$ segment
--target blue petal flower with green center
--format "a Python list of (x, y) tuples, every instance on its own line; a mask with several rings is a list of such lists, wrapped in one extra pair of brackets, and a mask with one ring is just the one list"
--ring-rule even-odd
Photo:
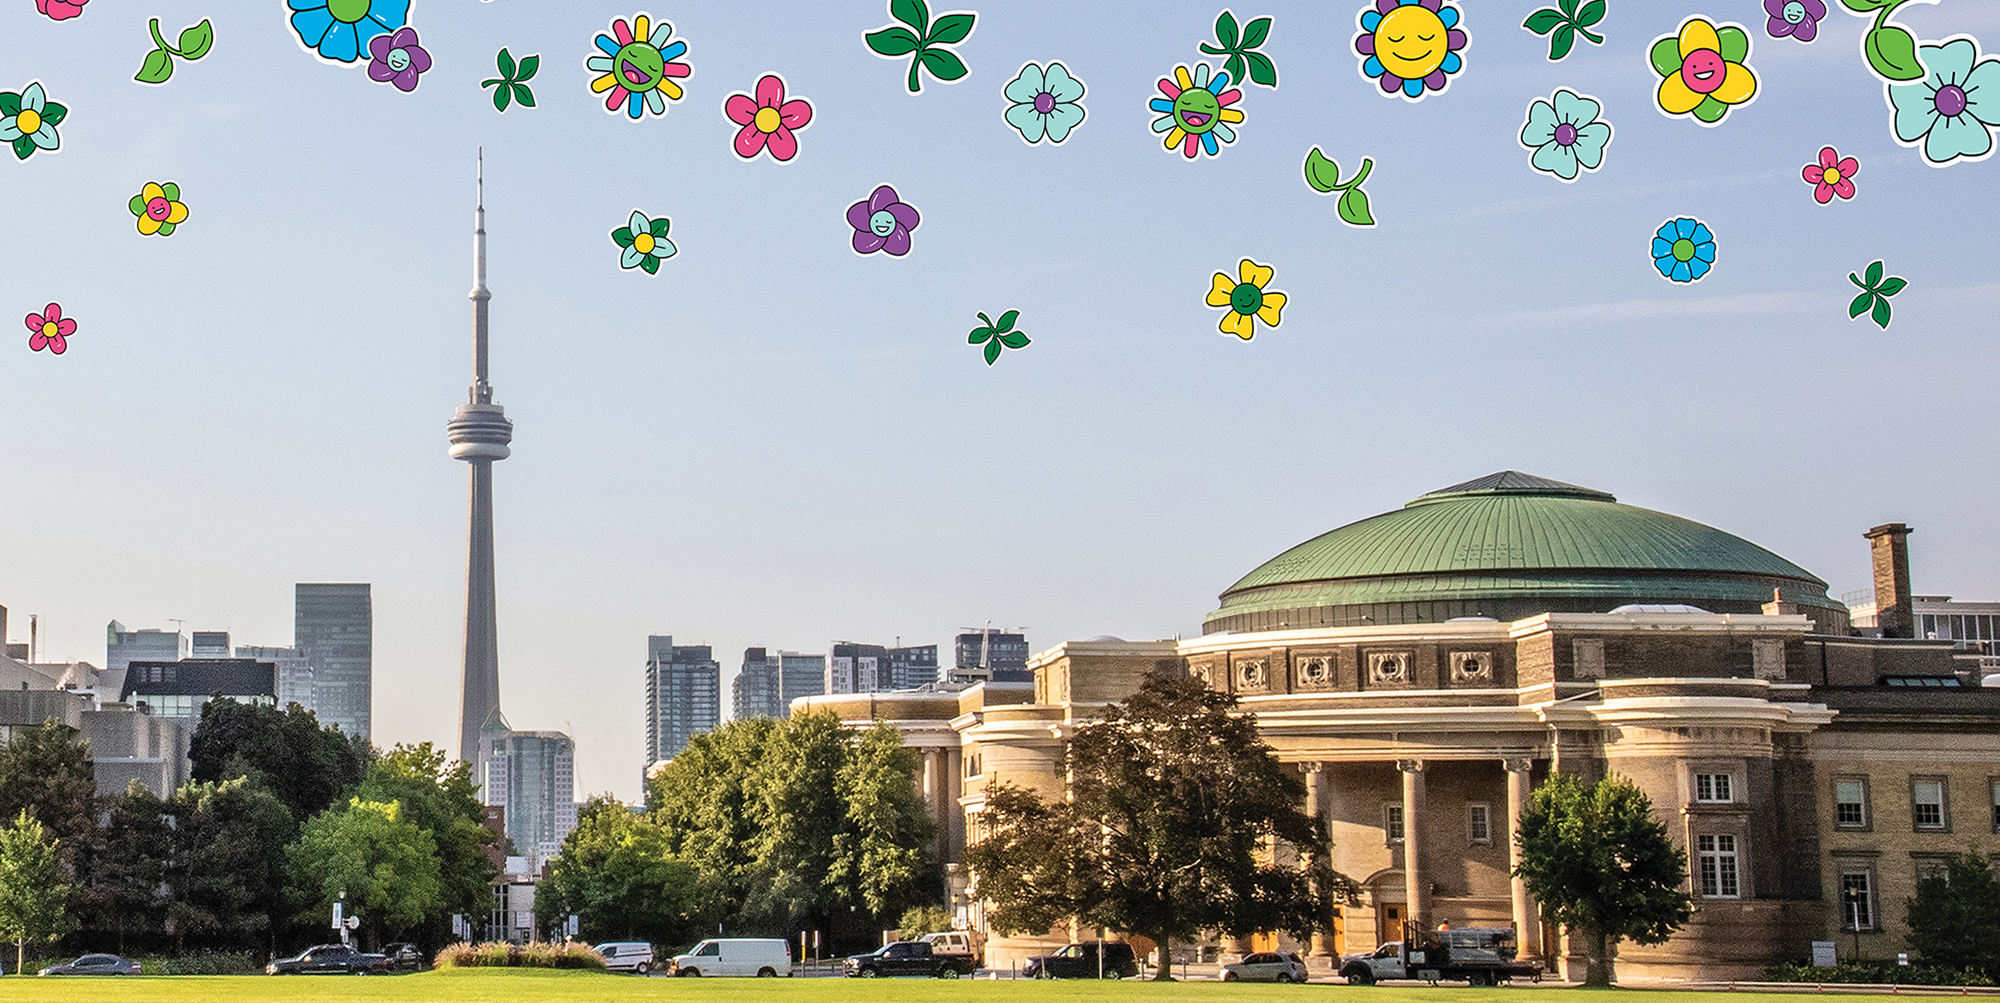
[(1692, 282), (1700, 279), (1709, 272), (1715, 260), (1716, 247), (1713, 235), (1703, 223), (1688, 217), (1668, 221), (1659, 228), (1652, 242), (1654, 265), (1662, 277), (1674, 282)]
[(368, 42), (379, 35), (388, 34), (406, 25), (411, 0), (286, 0), (291, 11), (290, 23), (303, 46), (316, 52), (321, 59), (351, 64), (359, 59)]

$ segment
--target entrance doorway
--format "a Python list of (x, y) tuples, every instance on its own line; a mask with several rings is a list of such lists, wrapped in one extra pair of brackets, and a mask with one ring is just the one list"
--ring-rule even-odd
[(1405, 908), (1403, 903), (1382, 903), (1378, 909), (1378, 944), (1402, 939), (1404, 931), (1403, 924), (1405, 916)]

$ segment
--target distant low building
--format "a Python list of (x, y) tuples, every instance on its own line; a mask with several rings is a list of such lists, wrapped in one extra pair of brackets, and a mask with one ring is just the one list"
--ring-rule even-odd
[(985, 629), (957, 634), (954, 645), (955, 669), (947, 681), (970, 683), (981, 681), (1012, 682), (1031, 682), (1033, 677), (1027, 666), (1030, 646), (1022, 633)]
[(281, 710), (296, 702), (303, 710), (318, 712), (313, 684), (314, 674), (312, 663), (305, 653), (294, 647), (246, 646), (235, 647), (235, 657), (271, 662), (276, 666), (278, 674), (276, 704)]
[(242, 703), (276, 706), (278, 669), (274, 663), (245, 658), (187, 659), (176, 661), (134, 661), (128, 666), (118, 698), (119, 703), (129, 703), (155, 717), (183, 720), (191, 728), (199, 721), (202, 707), (218, 694)]
[(170, 632), (154, 629), (129, 631), (115, 619), (107, 625), (106, 670), (125, 669), (133, 660), (162, 661), (177, 661), (190, 655), (188, 639), (177, 630)]

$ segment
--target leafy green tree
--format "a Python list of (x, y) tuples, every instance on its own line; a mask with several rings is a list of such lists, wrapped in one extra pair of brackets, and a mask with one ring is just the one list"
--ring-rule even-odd
[(670, 851), (697, 869), (692, 908), (706, 928), (734, 920), (749, 891), (756, 862), (762, 800), (754, 776), (781, 723), (766, 717), (730, 722), (714, 730), (693, 736), (686, 748), (647, 780), (648, 813), (668, 838)]
[(1692, 916), (1692, 897), (1682, 888), (1687, 876), (1687, 853), (1670, 842), (1665, 826), (1654, 817), (1649, 799), (1630, 781), (1613, 776), (1588, 785), (1569, 775), (1557, 774), (1535, 789), (1515, 837), (1522, 850), (1522, 862), (1516, 871), (1539, 903), (1543, 919), (1582, 933), (1589, 959), (1585, 985), (1607, 988), (1614, 980), (1609, 948), (1621, 938), (1649, 945), (1662, 943)]
[(859, 905), (874, 917), (898, 916), (908, 906), (942, 900), (941, 875), (925, 848), (938, 828), (913, 780), (922, 765), (917, 751), (903, 746), (899, 731), (878, 720), (848, 751), (836, 781), (844, 803), (844, 829), (833, 839), (834, 856), (827, 876), (829, 889), (836, 900)]
[(24, 811), (40, 821), (52, 837), (61, 842), (63, 863), (75, 872), (83, 863), (81, 857), (96, 838), (98, 813), (95, 776), (88, 745), (78, 730), (50, 719), (35, 728), (16, 729), (11, 740), (0, 750), (0, 818), (12, 818)]
[[(1094, 925), (1145, 933), (1160, 946), (1159, 980), (1169, 979), (1170, 942), (1213, 928), (1238, 936), (1257, 930), (1282, 929), (1304, 938), (1323, 926), (1334, 900), (1352, 886), (1330, 870), (1325, 825), (1303, 811), (1304, 783), (1275, 760), (1250, 715), (1235, 712), (1235, 699), (1189, 678), (1178, 662), (1161, 662), (1136, 694), (1076, 731), (1066, 746), (1067, 800), (1049, 802), (1028, 791), (1002, 786), (990, 792), (985, 814), (994, 831), (966, 854), (989, 904), (989, 919), (1003, 931), (1040, 932), (1073, 915)], [(1301, 866), (1283, 863), (1274, 846), (1292, 849)]]
[(537, 923), (545, 929), (561, 925), (571, 913), (578, 916), (582, 935), (589, 940), (636, 939), (667, 943), (686, 941), (700, 928), (689, 916), (694, 896), (694, 868), (671, 854), (667, 832), (653, 820), (608, 797), (593, 798), (580, 809), (578, 827), (570, 833), (536, 895)]
[(834, 840), (845, 828), (846, 812), (838, 782), (847, 751), (847, 734), (831, 711), (794, 715), (772, 734), (751, 781), (759, 799), (751, 808), (760, 831), (751, 845), (757, 860), (750, 870), (748, 894), (741, 913), (744, 922), (765, 929), (789, 929), (798, 924), (826, 926), (836, 909), (827, 883), (835, 861)]
[(931, 933), (951, 931), (955, 926), (951, 912), (933, 904), (908, 907), (901, 915), (896, 928), (904, 938), (912, 938)]
[(342, 802), (360, 782), (374, 751), (364, 738), (344, 735), (337, 727), (321, 727), (314, 714), (294, 704), (282, 711), (270, 706), (244, 704), (223, 697), (205, 703), (189, 749), (193, 780), (215, 782), (246, 776), (277, 795), (300, 822)]
[(489, 907), (495, 870), (486, 853), (496, 836), (483, 825), (484, 810), (470, 764), (452, 759), (428, 741), (414, 745), (400, 745), (370, 763), (356, 795), (364, 801), (395, 802), (401, 806), (402, 817), (430, 834), (437, 848), (441, 903), (424, 921), (421, 939), (428, 945), (441, 944), (449, 935), (449, 914), (482, 915)]
[(148, 934), (162, 930), (169, 893), (163, 891), (173, 850), (174, 830), (169, 826), (165, 803), (135, 778), (122, 794), (113, 796), (92, 874), (95, 910), (94, 927), (116, 931), (119, 954), (125, 953), (127, 933)]
[(302, 922), (320, 921), (329, 916), (334, 903), (345, 898), (347, 914), (360, 916), (364, 927), (381, 939), (395, 939), (420, 922), (443, 902), (436, 843), (429, 832), (402, 817), (400, 805), (351, 798), (345, 809), (327, 809), (303, 825), (298, 841), (286, 850), (296, 897), (304, 906), (299, 916)]
[(31, 941), (56, 941), (71, 927), (68, 908), (73, 889), (68, 870), (60, 858), (59, 843), (36, 817), (22, 810), (11, 825), (0, 830), (0, 939), (11, 940), (17, 947), (16, 972), (20, 971), (25, 961), (25, 945)]
[(1950, 861), (1942, 873), (1929, 876), (1919, 883), (1916, 896), (1907, 901), (1907, 920), (1910, 930), (1909, 943), (1924, 963), (1960, 969), (1981, 969), (1988, 973), (2000, 973), (2000, 883), (1986, 858), (1971, 851)]
[(289, 810), (278, 797), (244, 776), (222, 782), (189, 782), (164, 805), (173, 827), (166, 877), (170, 892), (163, 929), (184, 949), (189, 936), (205, 940), (274, 947), (277, 930), (284, 925), (286, 884), (285, 849), (299, 830)]

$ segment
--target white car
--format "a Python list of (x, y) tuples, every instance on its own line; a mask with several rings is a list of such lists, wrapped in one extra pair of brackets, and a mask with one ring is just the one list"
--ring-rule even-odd
[(772, 977), (792, 975), (788, 941), (776, 938), (718, 938), (700, 942), (687, 953), (673, 957), (671, 970), (676, 976), (695, 977), (715, 976)]
[(645, 942), (610, 942), (596, 945), (594, 949), (605, 959), (607, 968), (613, 971), (625, 971), (640, 975), (646, 975), (652, 970), (654, 961), (653, 945)]
[(1221, 977), (1224, 981), (1261, 981), (1306, 983), (1309, 976), (1307, 967), (1297, 954), (1270, 952), (1259, 952), (1245, 956), (1241, 961), (1222, 966)]

